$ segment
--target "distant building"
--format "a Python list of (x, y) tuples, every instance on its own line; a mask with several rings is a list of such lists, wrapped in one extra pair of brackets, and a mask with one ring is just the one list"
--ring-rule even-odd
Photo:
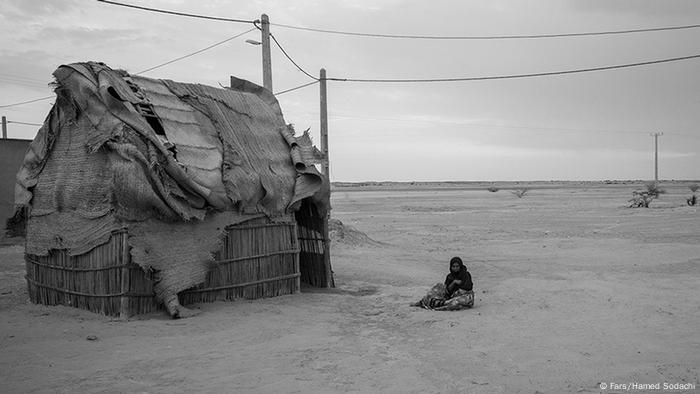
[(4, 239), (5, 235), (4, 231), (6, 220), (14, 214), (14, 192), (17, 172), (22, 164), (25, 154), (31, 140), (17, 139), (0, 139), (0, 230), (0, 240)]

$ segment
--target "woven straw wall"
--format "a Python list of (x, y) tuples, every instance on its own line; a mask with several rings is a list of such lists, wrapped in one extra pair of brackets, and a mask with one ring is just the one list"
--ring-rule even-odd
[[(64, 250), (53, 250), (46, 256), (26, 255), (27, 282), (31, 301), (38, 304), (71, 306), (111, 316), (127, 317), (163, 309), (162, 305), (155, 297), (153, 282), (158, 276), (158, 272), (146, 272), (139, 266), (131, 262), (126, 231), (117, 231), (112, 234), (108, 242), (80, 255), (71, 256)], [(179, 293), (180, 302), (184, 305), (195, 303), (241, 298), (252, 299), (282, 295), (298, 292), (300, 287), (299, 244), (297, 238), (297, 228), (295, 222), (272, 223), (263, 217), (229, 227), (221, 248), (214, 257), (216, 261), (207, 272), (205, 282), (198, 286)]]

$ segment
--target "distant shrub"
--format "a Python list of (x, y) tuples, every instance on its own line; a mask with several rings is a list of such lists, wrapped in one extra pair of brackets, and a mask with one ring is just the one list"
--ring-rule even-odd
[(698, 184), (692, 184), (688, 186), (692, 193), (693, 193), (691, 197), (690, 197), (686, 200), (688, 205), (691, 206), (695, 206), (697, 203), (697, 197), (694, 193), (700, 188)]
[(652, 201), (657, 198), (662, 194), (666, 193), (666, 190), (660, 187), (657, 182), (650, 182), (644, 185), (646, 190), (637, 190), (633, 191), (633, 199), (628, 200), (631, 208), (648, 208)]
[(529, 189), (527, 188), (519, 188), (521, 189), (516, 189), (511, 191), (512, 194), (519, 198), (521, 198), (525, 196), (528, 193)]
[(631, 208), (648, 208), (650, 204), (656, 197), (652, 196), (646, 191), (637, 190), (633, 192), (633, 199), (628, 200)]
[(654, 196), (654, 198), (658, 198), (661, 194), (665, 194), (666, 190), (660, 187), (658, 183), (656, 182), (649, 182), (645, 184), (646, 189), (649, 194)]
[(500, 190), (497, 187), (493, 186), (492, 186), (486, 189), (490, 192), (496, 192)]

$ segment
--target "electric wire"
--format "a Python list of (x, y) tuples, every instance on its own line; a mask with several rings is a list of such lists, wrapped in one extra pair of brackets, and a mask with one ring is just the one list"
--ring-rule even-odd
[[(423, 83), (446, 82), (457, 82), (487, 80), (511, 79), (563, 75), (634, 67), (681, 61), (700, 58), (700, 54), (686, 56), (625, 64), (569, 70), (535, 73), (506, 75), (473, 77), (445, 78), (413, 79), (367, 79), (326, 77), (326, 81), (371, 83)], [(278, 46), (289, 60), (301, 71), (315, 81), (320, 81), (320, 79), (313, 76), (301, 68), (288, 54), (279, 44), (272, 34), (271, 36)], [(53, 98), (53, 96), (42, 97), (42, 98), (4, 105), (0, 105), (0, 108), (6, 108), (36, 102)], [(203, 51), (203, 50), (173, 60), (140, 72), (140, 74)], [(309, 84), (292, 89), (295, 90), (310, 85), (310, 84)], [(252, 29), (238, 35), (240, 36), (253, 30)], [(286, 91), (277, 93), (279, 94), (286, 93)]]
[(203, 15), (172, 11), (147, 7), (140, 6), (129, 4), (106, 0), (97, 0), (98, 2), (135, 9), (166, 14), (180, 16), (203, 19), (229, 22), (244, 23), (253, 23), (253, 20), (249, 20), (230, 18), (219, 17)]
[[(255, 30), (255, 28), (252, 28), (243, 32), (196, 51), (149, 68), (134, 74), (139, 75), (184, 59), (190, 57), (208, 50), (232, 40)], [(42, 98), (9, 104), (4, 105), (0, 105), (0, 108), (5, 108), (22, 105), (45, 100), (53, 98), (54, 96), (41, 97)]]
[(320, 80), (319, 79), (306, 71), (296, 63), (281, 45), (273, 34), (269, 34), (277, 46), (289, 61), (299, 70), (310, 78), (316, 81)]
[[(613, 134), (626, 134), (637, 135), (649, 133), (648, 131), (636, 130), (607, 129), (581, 128), (549, 126), (507, 124), (483, 123), (454, 121), (434, 119), (425, 119), (410, 117), (361, 116), (335, 113), (328, 116), (329, 118), (339, 120), (352, 120), (369, 121), (374, 122), (379, 121), (398, 122), (415, 124), (416, 123), (424, 123), (432, 125), (436, 125), (440, 124), (458, 127), (482, 127), (500, 129), (520, 129), (545, 132), (568, 133), (590, 133)], [(700, 135), (695, 135), (673, 131), (666, 131), (663, 133), (692, 138), (700, 138)], [(317, 112), (313, 115), (318, 116)]]
[[(624, 64), (610, 66), (606, 66), (569, 70), (547, 72), (523, 74), (519, 74), (492, 76), (472, 77), (448, 78), (412, 79), (368, 79), (346, 78), (327, 77), (326, 81), (350, 82), (373, 83), (422, 83), (445, 82), (454, 82), (525, 78), (572, 74), (608, 70), (619, 69), (642, 66), (680, 61), (700, 58), (700, 54), (687, 56)], [(4, 105), (0, 105), (0, 108), (6, 108), (36, 102), (53, 98), (53, 96), (42, 97), (42, 98)], [(320, 79), (313, 76), (302, 69), (283, 49), (275, 39), (278, 46), (292, 63), (300, 70), (315, 81), (320, 81)], [(171, 63), (181, 59), (179, 58), (140, 72), (143, 73), (155, 68)], [(292, 89), (295, 90), (310, 85), (310, 84)], [(279, 94), (286, 93), (286, 91), (277, 93)], [(252, 31), (250, 30), (241, 34)]]
[(270, 22), (270, 25), (289, 29), (339, 35), (380, 38), (403, 39), (442, 40), (493, 40), (526, 39), (555, 38), (568, 37), (595, 36), (624, 34), (648, 32), (668, 31), (700, 28), (700, 24), (664, 27), (605, 31), (551, 34), (506, 35), (484, 36), (452, 36), (430, 35), (412, 35), (392, 34), (370, 33), (344, 31), (306, 27), (275, 23)]
[(311, 82), (310, 82), (296, 87), (284, 90), (280, 92), (275, 93), (274, 95), (277, 96), (290, 92), (309, 86), (315, 84), (319, 82), (321, 80), (316, 80)]
[(7, 122), (5, 123), (11, 124), (15, 124), (33, 126), (42, 126), (42, 124), (33, 123), (17, 121), (13, 121), (7, 120)]
[(11, 79), (0, 77), (0, 83), (25, 87), (34, 88), (46, 88), (48, 87), (48, 83), (44, 83), (32, 82), (15, 79)]
[(14, 74), (4, 73), (0, 73), (0, 78), (8, 78), (20, 80), (23, 80), (31, 82), (44, 83), (45, 81), (41, 79), (24, 76)]
[(179, 57), (171, 60), (149, 68), (141, 71), (134, 75), (139, 75), (156, 69), (176, 62), (195, 55), (203, 52), (225, 43), (242, 36), (255, 30), (255, 27), (250, 29), (236, 35), (196, 51)]
[(0, 105), (0, 108), (5, 108), (22, 105), (32, 103), (49, 99), (53, 98), (55, 96), (48, 96), (44, 97), (31, 100), (20, 102), (9, 104), (4, 105)]
[(537, 77), (572, 74), (589, 72), (618, 69), (681, 61), (700, 58), (700, 54), (663, 59), (616, 65), (557, 71), (519, 74), (490, 76), (472, 77), (429, 78), (425, 79), (372, 79), (350, 78), (325, 78), (329, 81), (350, 82), (377, 83), (422, 83), (445, 82), (458, 82), (469, 81), (490, 80), (511, 79)]
[[(696, 24), (676, 26), (604, 31), (549, 34), (507, 35), (483, 36), (451, 36), (429, 35), (408, 35), (354, 32), (289, 25), (288, 24), (270, 23), (270, 25), (290, 29), (322, 33), (352, 36), (383, 38), (410, 39), (443, 40), (487, 40), (510, 39), (531, 39), (610, 35), (678, 30), (699, 28), (700, 24)], [(141, 6), (107, 0), (96, 0), (102, 3), (146, 11), (202, 19), (240, 23), (254, 23), (254, 20), (219, 17), (181, 12), (172, 11), (161, 9)]]
[(34, 87), (40, 87), (44, 88), (48, 86), (48, 84), (46, 81), (30, 77), (23, 76), (12, 74), (4, 73), (0, 73), (0, 82), (10, 84), (21, 86)]

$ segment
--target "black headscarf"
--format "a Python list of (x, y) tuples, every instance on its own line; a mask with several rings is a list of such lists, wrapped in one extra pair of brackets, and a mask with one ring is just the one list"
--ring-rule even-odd
[[(459, 280), (462, 282), (457, 288), (463, 289), (467, 291), (471, 291), (473, 287), (472, 279), (470, 274), (467, 269), (460, 257), (453, 257), (450, 261), (450, 272), (447, 276), (445, 282), (446, 286), (450, 284), (453, 280)], [(460, 268), (459, 272), (455, 274), (451, 270), (451, 268), (454, 263), (459, 263)]]

